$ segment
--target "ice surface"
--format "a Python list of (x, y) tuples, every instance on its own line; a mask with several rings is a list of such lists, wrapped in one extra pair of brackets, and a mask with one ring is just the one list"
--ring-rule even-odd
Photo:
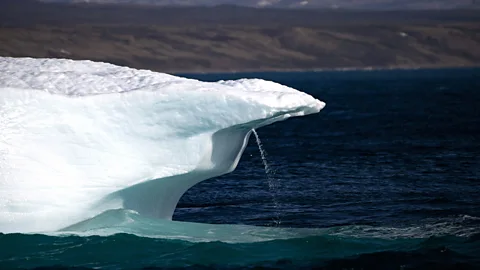
[(32, 232), (57, 230), (97, 215), (105, 210), (121, 208), (131, 209), (145, 216), (170, 219), (178, 201), (186, 190), (200, 181), (232, 171), (236, 167), (252, 129), (292, 117), (319, 112), (326, 104), (302, 92), (273, 82), (255, 79), (209, 83), (143, 70), (139, 70), (102, 63), (56, 59), (0, 58), (0, 232)]

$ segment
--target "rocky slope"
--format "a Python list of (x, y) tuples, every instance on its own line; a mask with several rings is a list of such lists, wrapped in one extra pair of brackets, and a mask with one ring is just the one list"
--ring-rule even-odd
[(409, 11), (395, 12), (311, 11), (238, 8), (233, 7), (187, 8), (147, 8), (135, 6), (78, 6), (47, 4), (23, 0), (1, 0), (0, 5), (0, 56), (33, 57), (52, 57), (96, 60), (134, 67), (170, 72), (190, 72), (352, 68), (478, 66), (480, 62), (480, 15), (477, 11)]
[(169, 5), (186, 6), (194, 6), (205, 5), (209, 6), (218, 5), (235, 5), (255, 7), (301, 8), (325, 8), (370, 9), (443, 9), (480, 7), (480, 3), (475, 0), (414, 0), (332, 0), (244, 0), (240, 1), (234, 0), (39, 0), (45, 2), (83, 3), (116, 4), (129, 4), (152, 5), (160, 5), (165, 6)]

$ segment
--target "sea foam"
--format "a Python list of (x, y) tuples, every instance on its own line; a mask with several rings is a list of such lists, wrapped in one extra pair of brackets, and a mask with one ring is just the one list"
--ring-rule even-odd
[(0, 58), (0, 232), (42, 232), (55, 231), (90, 218), (110, 209), (129, 209), (148, 217), (171, 219), (176, 205), (183, 193), (198, 182), (230, 172), (236, 167), (252, 130), (291, 117), (319, 112), (325, 104), (309, 95), (277, 83), (256, 79), (246, 79), (234, 81), (203, 82), (145, 70), (139, 70), (103, 63), (57, 59)]

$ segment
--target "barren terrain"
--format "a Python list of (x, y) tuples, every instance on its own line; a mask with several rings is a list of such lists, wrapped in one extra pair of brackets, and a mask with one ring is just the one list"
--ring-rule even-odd
[(196, 8), (165, 8), (157, 7), (42, 4), (26, 0), (15, 1), (5, 0), (0, 7), (0, 56), (54, 57), (103, 61), (117, 64), (168, 72), (196, 72), (313, 69), (384, 67), (444, 67), (480, 65), (480, 13), (466, 10), (436, 11), (410, 11), (388, 12), (310, 10), (306, 11), (242, 8), (229, 6)]

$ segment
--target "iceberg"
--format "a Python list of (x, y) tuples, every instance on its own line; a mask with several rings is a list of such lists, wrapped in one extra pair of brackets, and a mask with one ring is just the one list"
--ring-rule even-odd
[(177, 203), (186, 190), (201, 181), (230, 172), (237, 166), (252, 130), (285, 119), (319, 112), (326, 104), (309, 95), (280, 84), (258, 79), (244, 79), (233, 81), (204, 82), (146, 70), (140, 70), (103, 63), (60, 59), (41, 59), (0, 57), (0, 232), (46, 232), (59, 230), (113, 209), (128, 209), (150, 218), (171, 219)]

